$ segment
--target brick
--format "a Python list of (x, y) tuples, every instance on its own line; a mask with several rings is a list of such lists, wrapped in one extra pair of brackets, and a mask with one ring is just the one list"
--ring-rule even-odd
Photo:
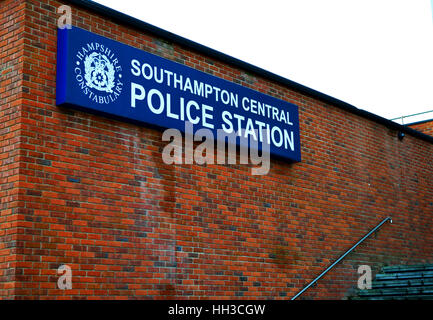
[[(0, 90), (0, 299), (164, 299), (173, 298), (204, 299), (289, 299), (386, 216), (393, 216), (394, 224), (384, 226), (304, 294), (304, 298), (343, 299), (356, 286), (358, 265), (367, 263), (377, 270), (383, 265), (433, 262), (433, 240), (431, 214), (433, 210), (433, 189), (432, 144), (410, 135), (399, 141), (395, 131), (372, 121), (295, 91), (279, 83), (237, 68), (146, 32), (134, 29), (72, 4), (74, 24), (121, 42), (196, 68), (299, 106), (302, 162), (293, 164), (272, 158), (270, 174), (264, 176), (252, 176), (247, 165), (189, 165), (167, 166), (163, 164), (161, 132), (153, 128), (125, 123), (55, 105), (56, 35), (56, 9), (63, 1), (21, 0), (3, 0), (0, 9), (0, 57), (5, 68), (1, 71)], [(66, 291), (57, 289), (57, 268), (64, 264), (71, 266), (74, 290)], [(5, 17), (17, 22), (8, 27)]]

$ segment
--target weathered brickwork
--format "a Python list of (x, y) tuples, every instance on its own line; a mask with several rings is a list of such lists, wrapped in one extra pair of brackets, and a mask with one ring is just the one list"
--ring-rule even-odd
[[(296, 92), (282, 85), (241, 70), (140, 30), (124, 25), (91, 11), (72, 5), (73, 25), (299, 105), (302, 162), (293, 164), (272, 158), (270, 173), (265, 176), (252, 176), (246, 165), (165, 165), (162, 161), (162, 133), (156, 130), (55, 106), (56, 48), (56, 10), (63, 2), (47, 0), (2, 0), (0, 4), (1, 81), (0, 140), (1, 181), (0, 230), (0, 297), (10, 299), (195, 299), (218, 298), (247, 299), (289, 299), (385, 217), (391, 216), (394, 224), (386, 224), (302, 296), (311, 299), (341, 299), (349, 296), (357, 284), (359, 264), (369, 264), (376, 273), (382, 265), (433, 262), (432, 214), (433, 210), (433, 144), (408, 134), (400, 142), (395, 131), (370, 120)], [(57, 289), (57, 267), (67, 263), (72, 269), (72, 290)]]
[(20, 145), (20, 137), (22, 109), (23, 102), (22, 97), (23, 64), (24, 58), (23, 50), (24, 44), (24, 34), (25, 4), (18, 1), (1, 1), (0, 6), (0, 298), (13, 297), (16, 278), (17, 265), (20, 254), (18, 239), (18, 233), (23, 230), (19, 220), (23, 218), (19, 210), (26, 205), (18, 202), (20, 160), (22, 156)]

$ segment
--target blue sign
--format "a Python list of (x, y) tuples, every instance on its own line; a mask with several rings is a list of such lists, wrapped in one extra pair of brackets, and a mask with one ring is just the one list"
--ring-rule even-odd
[(269, 144), (270, 153), (292, 161), (301, 161), (298, 109), (295, 105), (209, 74), (84, 30), (76, 27), (58, 30), (57, 77), (57, 105), (74, 107), (112, 116), (126, 120), (167, 128), (174, 128), (185, 132), (185, 121), (192, 123), (195, 131), (202, 128), (210, 129), (216, 134), (220, 129), (229, 134), (235, 132), (240, 138), (249, 139)]

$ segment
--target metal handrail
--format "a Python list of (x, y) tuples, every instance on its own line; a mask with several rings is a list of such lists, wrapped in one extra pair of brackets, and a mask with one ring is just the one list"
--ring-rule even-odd
[(401, 116), (394, 118), (388, 120), (394, 120), (401, 119), (409, 117), (411, 117), (424, 114), (428, 113), (433, 112), (433, 110), (428, 110), (430, 111), (426, 111), (413, 114), (402, 116)]
[[(405, 125), (404, 123), (404, 119), (411, 117), (413, 117), (433, 112), (433, 110), (428, 110), (430, 111), (426, 111), (417, 113), (404, 116), (402, 116), (390, 119), (389, 120), (393, 121), (397, 120), (401, 120), (401, 125)], [(425, 120), (427, 120), (426, 118)], [(421, 121), (423, 121), (422, 119)]]
[(354, 245), (339, 258), (317, 277), (305, 287), (298, 293), (290, 299), (294, 300), (298, 297), (310, 287), (315, 283), (329, 271), (346, 256), (352, 251), (361, 243), (374, 232), (382, 226), (385, 222), (390, 221), (390, 223), (392, 223), (392, 219), (391, 217), (387, 217), (376, 226), (363, 237)]

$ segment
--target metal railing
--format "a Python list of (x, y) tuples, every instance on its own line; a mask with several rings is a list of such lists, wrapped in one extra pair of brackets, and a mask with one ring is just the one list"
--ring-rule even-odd
[[(404, 116), (402, 116), (390, 119), (388, 119), (392, 121), (399, 120), (400, 120), (402, 125), (404, 125), (404, 119), (417, 116), (423, 115), (428, 113), (432, 113), (433, 111), (433, 110), (428, 110), (430, 111), (426, 111), (412, 114)], [(426, 118), (425, 120), (429, 119), (430, 118)]]
[(385, 222), (390, 221), (391, 224), (393, 222), (392, 221), (391, 217), (387, 217), (376, 226), (363, 237), (354, 245), (347, 251), (341, 256), (324, 271), (317, 277), (312, 281), (298, 293), (290, 299), (294, 300), (298, 297), (310, 287), (315, 283), (329, 271), (345, 257), (374, 232), (380, 228)]

